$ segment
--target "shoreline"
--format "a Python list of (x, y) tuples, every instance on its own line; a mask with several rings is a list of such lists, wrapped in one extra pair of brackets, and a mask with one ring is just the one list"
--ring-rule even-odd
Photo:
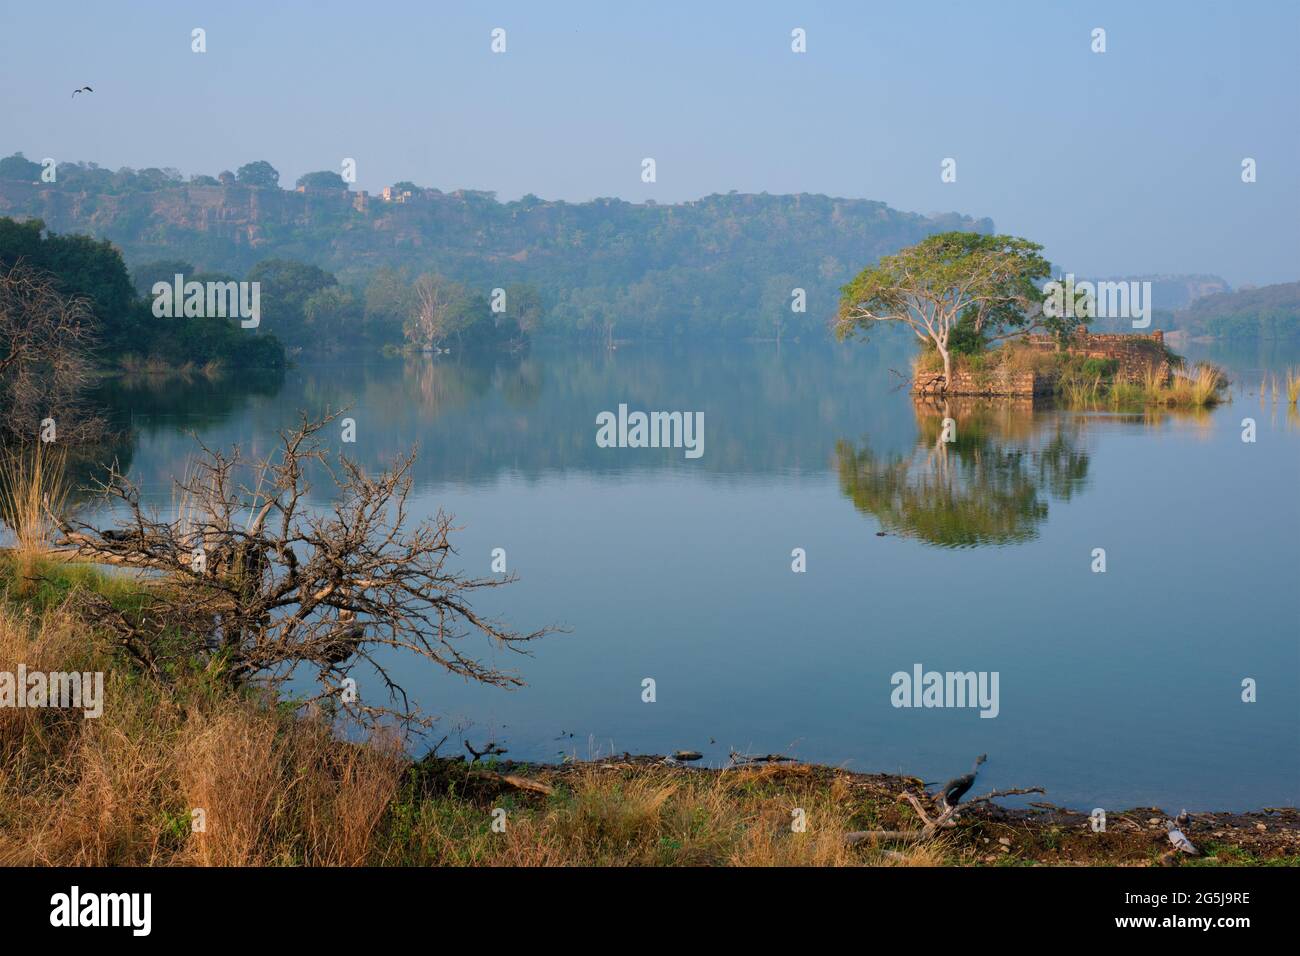
[[(1108, 813), (1104, 832), (1094, 831), (1090, 812), (1057, 806), (1041, 795), (1026, 807), (1008, 807), (992, 801), (958, 811), (955, 826), (942, 829), (932, 842), (863, 839), (864, 831), (848, 830), (840, 836), (876, 849), (901, 844), (940, 847), (940, 857), (932, 865), (1203, 866), (1300, 865), (1300, 807), (1266, 808), (1245, 812), (1214, 811), (1192, 813), (1187, 835), (1202, 853), (1196, 857), (1170, 852), (1163, 808), (1137, 806)], [(597, 780), (602, 787), (646, 785), (662, 787), (704, 782), (715, 787), (766, 788), (774, 798), (829, 797), (837, 793), (857, 807), (851, 818), (870, 821), (873, 829), (895, 833), (919, 830), (920, 820), (905, 795), (912, 794), (928, 812), (935, 806), (918, 777), (900, 774), (855, 772), (825, 765), (794, 762), (743, 764), (722, 768), (696, 767), (680, 762), (666, 764), (664, 755), (628, 755), (553, 765), (514, 761), (471, 762), (462, 757), (444, 758), (431, 755), (413, 763), (411, 770), (426, 793), (459, 793), (461, 799), (484, 807), (509, 795), (519, 803), (539, 810), (558, 793)], [(975, 799), (986, 791), (977, 785), (968, 796)]]

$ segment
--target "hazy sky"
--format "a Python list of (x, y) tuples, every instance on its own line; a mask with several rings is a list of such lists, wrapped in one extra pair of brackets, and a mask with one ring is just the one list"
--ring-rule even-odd
[[(385, 2), (34, 3), (0, 0), (0, 153), (97, 162), (104, 166), (167, 166), (210, 174), (267, 158), (290, 186), (301, 173), (357, 159), (359, 187), (373, 190), (401, 178), (447, 190), (464, 187), (574, 200), (603, 196), (678, 202), (716, 192), (811, 192), (876, 199), (911, 212), (952, 211), (993, 218), (999, 229), (1043, 242), (1051, 259), (1083, 275), (1215, 272), (1237, 285), (1299, 279), (1300, 2), (908, 2), (781, 3), (737, 2)], [(190, 52), (193, 27), (206, 29), (208, 53)], [(1258, 182), (1241, 183), (1242, 158), (1257, 160)], [(957, 159), (957, 182), (940, 183), (940, 162)], [(656, 159), (658, 182), (641, 183), (642, 158)], [(492, 28), (506, 29), (507, 52), (489, 51)], [(790, 52), (794, 27), (807, 30), (807, 53)], [(1090, 51), (1094, 27), (1106, 29), (1106, 53)], [(70, 99), (71, 90), (86, 83), (96, 92)]]

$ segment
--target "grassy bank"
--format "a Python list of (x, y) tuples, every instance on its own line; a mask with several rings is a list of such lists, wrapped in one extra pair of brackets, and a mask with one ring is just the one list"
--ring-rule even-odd
[[(1093, 833), (1084, 814), (1043, 806), (1014, 811), (991, 805), (972, 807), (934, 841), (890, 845), (850, 844), (845, 834), (865, 830), (918, 830), (921, 821), (901, 793), (924, 794), (916, 778), (852, 773), (829, 767), (787, 763), (716, 770), (664, 765), (661, 759), (626, 755), (553, 766), (408, 757), (394, 740), (380, 734), (361, 744), (341, 741), (323, 716), (299, 713), (252, 690), (236, 691), (186, 661), (173, 661), (162, 675), (140, 673), (75, 607), (79, 592), (94, 591), (128, 614), (140, 604), (142, 584), (137, 578), (83, 566), (17, 559), (8, 552), (0, 556), (0, 670), (101, 671), (105, 674), (105, 712), (97, 720), (59, 709), (0, 709), (0, 864), (145, 865), (1027, 865), (1032, 863), (1155, 865), (1167, 848), (1155, 811), (1141, 808), (1112, 815), (1107, 833)], [(1192, 836), (1206, 854), (1182, 865), (1300, 864), (1300, 813), (1287, 810), (1243, 815), (1198, 815)], [(802, 810), (807, 830), (794, 833), (795, 810)], [(495, 810), (505, 810), (503, 832), (493, 830)], [(203, 831), (194, 830), (195, 811), (202, 810)]]

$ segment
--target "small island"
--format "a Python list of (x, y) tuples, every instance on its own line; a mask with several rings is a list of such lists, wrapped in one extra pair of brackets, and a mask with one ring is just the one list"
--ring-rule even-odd
[(1071, 404), (1208, 406), (1217, 403), (1228, 382), (1221, 370), (1203, 363), (1188, 371), (1185, 361), (1166, 347), (1162, 330), (1147, 334), (1091, 334), (1086, 324), (1097, 312), (1097, 299), (1090, 286), (1075, 287), (1072, 277), (1045, 282), (1052, 270), (1039, 245), (1018, 237), (949, 231), (932, 236), (868, 267), (843, 289), (834, 329), (840, 340), (866, 334), (874, 327), (893, 324), (909, 328), (923, 344), (913, 368), (912, 393), (919, 398), (966, 396), (1058, 397)]

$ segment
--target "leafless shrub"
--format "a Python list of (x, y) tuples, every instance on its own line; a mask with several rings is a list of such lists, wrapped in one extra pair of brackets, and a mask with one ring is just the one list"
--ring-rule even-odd
[[(333, 708), (367, 724), (395, 714), (405, 721), (427, 725), (388, 670), (390, 650), (415, 655), (465, 678), (502, 687), (523, 684), (514, 674), (486, 664), (462, 650), (464, 640), (475, 633), (514, 651), (552, 629), (519, 634), (475, 612), (468, 601), (473, 592), (509, 583), (513, 578), (469, 578), (450, 568), (452, 519), (441, 511), (433, 520), (413, 523), (407, 510), (414, 451), (396, 460), (390, 468), (373, 477), (344, 455), (329, 463), (317, 437), (336, 414), (281, 432), (282, 446), (271, 456), (249, 461), (236, 446), (230, 453), (203, 447), (198, 461), (176, 485), (183, 505), (165, 519), (145, 511), (137, 488), (115, 469), (101, 488), (126, 517), (116, 528), (102, 531), (83, 523), (63, 521), (64, 545), (86, 559), (153, 569), (163, 574), (145, 609), (130, 615), (107, 606), (96, 609), (102, 623), (116, 631), (124, 648), (140, 663), (158, 673), (174, 658), (204, 661), (208, 669), (238, 683), (260, 682), (275, 688), (308, 667), (315, 673), (318, 689), (303, 702)], [(362, 661), (377, 673), (387, 692), (384, 703), (359, 692), (353, 699), (345, 680)], [(308, 470), (323, 468), (336, 486), (333, 504), (317, 508), (308, 504)]]
[(82, 399), (91, 373), (92, 327), (89, 305), (84, 298), (65, 296), (58, 291), (51, 277), (19, 260), (7, 268), (0, 267), (0, 410), (0, 436), (33, 441), (40, 433), (40, 422), (49, 417), (55, 419), (59, 441), (87, 441), (97, 436), (103, 424), (88, 412)]

